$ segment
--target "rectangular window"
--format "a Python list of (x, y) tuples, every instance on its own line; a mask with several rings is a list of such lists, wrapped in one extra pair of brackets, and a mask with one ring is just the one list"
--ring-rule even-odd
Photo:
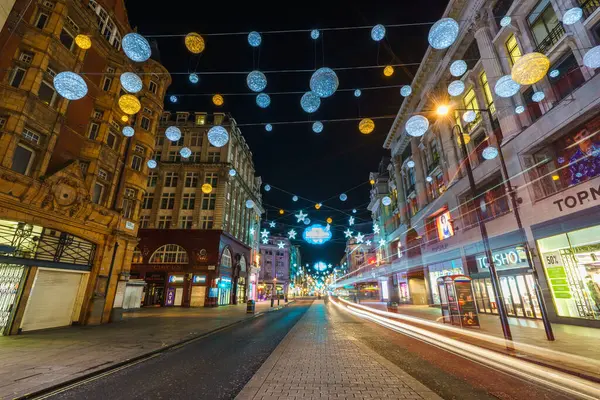
[(79, 161), (81, 171), (83, 176), (85, 177), (89, 168), (90, 163), (86, 161)]
[(489, 84), (486, 73), (484, 71), (480, 76), (480, 80), (483, 90), (487, 108), (489, 109), (492, 114), (496, 111), (495, 107), (492, 93)]
[(145, 155), (146, 151), (145, 147), (144, 147), (140, 145), (136, 144), (134, 148), (134, 152), (143, 155)]
[(201, 146), (202, 144), (202, 136), (199, 132), (195, 132), (190, 134), (190, 146), (192, 147)]
[(124, 198), (122, 204), (122, 214), (124, 218), (131, 219), (133, 216), (135, 212), (135, 200), (130, 198)]
[(191, 216), (182, 216), (180, 217), (179, 228), (182, 229), (191, 229), (192, 227), (192, 223), (193, 217)]
[(167, 172), (165, 175), (165, 181), (164, 186), (167, 187), (176, 187), (178, 183), (178, 173), (176, 172)]
[(198, 173), (192, 172), (187, 172), (185, 178), (185, 187), (191, 188), (196, 187), (197, 187), (198, 183)]
[(29, 175), (31, 171), (33, 164), (35, 154), (33, 149), (30, 148), (21, 144), (18, 144), (14, 152), (11, 169), (16, 172), (25, 175)]
[(57, 98), (56, 90), (55, 92), (53, 85), (45, 81), (42, 81), (40, 88), (38, 92), (38, 96), (42, 102), (52, 107), (54, 106)]
[(116, 134), (112, 131), (109, 131), (109, 132), (107, 136), (107, 142), (106, 142), (109, 147), (114, 150), (118, 147), (118, 138)]
[(151, 121), (148, 117), (142, 116), (140, 124), (143, 129), (148, 131), (149, 129), (150, 131)]
[(142, 209), (152, 209), (153, 203), (154, 194), (152, 193), (145, 193), (143, 199), (142, 205)]
[(60, 34), (59, 39), (62, 44), (68, 49), (72, 51), (74, 47), (74, 36), (68, 30), (63, 27)]
[(163, 193), (161, 197), (161, 209), (172, 209), (174, 208), (175, 198), (175, 193)]
[(201, 152), (199, 151), (197, 152), (192, 152), (192, 154), (189, 159), (190, 162), (192, 162), (196, 163), (201, 161)]
[(143, 161), (142, 157), (141, 157), (137, 155), (132, 156), (131, 167), (133, 170), (140, 171)]
[(206, 173), (204, 183), (208, 183), (211, 184), (212, 187), (215, 188), (217, 187), (218, 179), (218, 174), (216, 173)]
[(150, 172), (148, 176), (147, 185), (149, 187), (156, 187), (156, 186), (158, 179), (158, 174), (155, 172)]
[(151, 216), (145, 215), (143, 216), (141, 216), (139, 220), (139, 227), (145, 229), (149, 227), (150, 217)]
[(22, 137), (27, 140), (36, 144), (40, 143), (41, 138), (40, 134), (37, 133), (27, 128), (24, 128), (22, 132)]
[(460, 198), (461, 208), (461, 214), (463, 218), (463, 222), (466, 228), (477, 226), (477, 204), (482, 206), (481, 214), (484, 221), (492, 220), (509, 212), (509, 205), (508, 196), (506, 195), (505, 188), (500, 178), (498, 178), (478, 189), (478, 194), (473, 201), (471, 195)]
[(112, 84), (113, 78), (114, 72), (115, 74), (115, 69), (109, 66), (106, 70), (103, 83), (102, 86), (103, 91), (110, 91)]
[(202, 219), (202, 229), (213, 229), (213, 216), (203, 216)]
[(13, 69), (12, 75), (10, 79), (10, 84), (12, 87), (19, 88), (22, 82), (26, 72), (26, 70), (22, 68), (18, 67), (17, 67)]
[(522, 54), (514, 34), (511, 34), (505, 43), (509, 60), (510, 66), (512, 67), (517, 60), (522, 56)]
[(92, 140), (96, 140), (98, 135), (99, 130), (99, 126), (100, 127), (98, 123), (92, 122), (90, 125), (88, 133), (88, 138)]
[(36, 28), (40, 29), (44, 29), (46, 25), (49, 18), (49, 17), (47, 14), (43, 13), (38, 13), (35, 24)]
[(208, 162), (211, 163), (215, 163), (220, 162), (220, 152), (208, 152)]
[[(538, 46), (544, 47), (543, 52), (545, 52), (552, 44), (556, 43), (565, 32), (561, 25), (555, 12), (551, 4), (550, 0), (541, 0), (536, 6), (529, 15), (527, 19), (529, 23), (531, 32)], [(553, 30), (558, 27), (559, 33)]]
[(158, 84), (154, 81), (150, 81), (148, 90), (154, 94), (157, 94), (158, 86)]
[(102, 179), (107, 181), (108, 179), (108, 173), (104, 169), (100, 168), (97, 173), (98, 177)]
[(93, 113), (93, 118), (96, 119), (100, 120), (103, 119), (104, 113), (102, 110), (95, 109)]
[(161, 135), (156, 138), (155, 145), (157, 147), (162, 147), (164, 144), (165, 140), (165, 136)]
[(202, 206), (202, 210), (213, 210), (215, 209), (216, 201), (216, 194), (205, 194), (204, 196), (203, 194)]
[(153, 111), (150, 109), (146, 107), (143, 108), (143, 113), (151, 116), (153, 115)]
[(193, 210), (195, 207), (195, 194), (193, 193), (185, 193), (184, 195), (183, 193), (182, 205), (182, 209), (185, 210)]
[(101, 204), (103, 196), (105, 186), (97, 181), (94, 186), (92, 197), (92, 202), (96, 204)]
[(34, 56), (34, 53), (25, 51), (22, 51), (19, 56), (19, 60), (27, 64), (31, 64), (32, 61)]
[(181, 162), (181, 156), (179, 152), (177, 151), (170, 151), (169, 154), (168, 161), (171, 162)]
[(158, 229), (169, 229), (171, 224), (172, 217), (170, 216), (159, 216), (158, 227)]
[[(465, 108), (467, 109), (474, 110), (479, 109), (479, 105), (478, 105), (474, 89), (472, 88), (468, 90), (463, 98), (463, 103)], [(481, 117), (480, 112), (476, 112), (476, 118), (470, 125), (471, 127), (475, 125), (480, 121)]]

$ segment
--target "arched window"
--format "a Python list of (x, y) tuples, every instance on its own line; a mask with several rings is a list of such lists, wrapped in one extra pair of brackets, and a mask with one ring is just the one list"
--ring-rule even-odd
[(173, 244), (168, 244), (162, 246), (155, 251), (152, 255), (150, 259), (150, 264), (184, 264), (189, 262), (188, 255), (185, 249), (179, 245)]
[(139, 248), (137, 247), (136, 246), (133, 252), (132, 263), (134, 264), (143, 263), (143, 257), (141, 252)]
[(221, 265), (227, 267), (232, 267), (232, 258), (230, 250), (227, 248), (226, 247), (223, 251), (221, 258)]
[(246, 260), (244, 256), (242, 255), (241, 254), (240, 261), (240, 271), (242, 272), (246, 272)]

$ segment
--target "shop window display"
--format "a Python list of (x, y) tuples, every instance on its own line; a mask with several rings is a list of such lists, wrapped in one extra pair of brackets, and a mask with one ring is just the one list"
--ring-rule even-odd
[(438, 288), (437, 279), (442, 276), (459, 275), (464, 274), (463, 264), (461, 258), (453, 260), (435, 264), (428, 265), (431, 294), (431, 299), (433, 303), (439, 305), (440, 303), (440, 296)]

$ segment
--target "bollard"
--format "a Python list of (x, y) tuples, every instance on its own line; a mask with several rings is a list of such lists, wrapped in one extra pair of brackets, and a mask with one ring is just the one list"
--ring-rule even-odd
[(248, 300), (247, 305), (247, 314), (254, 314), (255, 312), (255, 301), (253, 300)]

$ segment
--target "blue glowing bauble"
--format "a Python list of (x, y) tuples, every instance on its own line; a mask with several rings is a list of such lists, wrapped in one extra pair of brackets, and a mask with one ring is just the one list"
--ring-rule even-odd
[(122, 47), (127, 57), (136, 62), (143, 62), (149, 59), (151, 55), (151, 48), (149, 43), (142, 35), (135, 33), (129, 33), (123, 37), (122, 42)]
[(317, 133), (321, 133), (323, 131), (324, 127), (323, 123), (319, 121), (317, 121), (313, 123), (312, 128), (313, 132)]
[(247, 85), (252, 91), (257, 93), (261, 92), (265, 89), (267, 85), (267, 81), (266, 76), (261, 72), (256, 70), (249, 73), (247, 77)]
[(544, 101), (545, 96), (544, 92), (540, 91), (536, 91), (532, 96), (532, 100), (535, 102), (541, 102), (543, 99)]
[(495, 93), (499, 96), (504, 98), (508, 98), (513, 96), (518, 93), (520, 89), (520, 85), (512, 79), (511, 75), (505, 75), (498, 79), (495, 86)]
[(325, 98), (329, 97), (334, 94), (338, 87), (339, 83), (338, 78), (336, 74), (331, 68), (323, 67), (314, 72), (310, 80), (310, 87), (312, 92), (321, 98)]
[(264, 93), (259, 93), (256, 98), (256, 104), (261, 108), (266, 108), (270, 105), (271, 101), (270, 97), (268, 94)]
[(500, 23), (501, 27), (505, 27), (511, 24), (511, 17), (509, 16), (504, 16), (500, 21)]
[(87, 94), (88, 90), (87, 86), (83, 78), (77, 74), (72, 72), (67, 71), (57, 74), (54, 78), (53, 83), (56, 90), (61, 96), (69, 100), (77, 100), (83, 98)]
[(457, 60), (452, 63), (450, 67), (450, 71), (451, 75), (455, 77), (459, 77), (463, 75), (467, 70), (468, 67), (466, 62), (462, 60)]
[(260, 33), (256, 32), (257, 31), (253, 31), (248, 34), (248, 43), (253, 47), (259, 47), (262, 41), (262, 37), (261, 37)]
[(189, 81), (193, 84), (197, 84), (199, 81), (199, 76), (195, 73), (191, 73), (189, 76)]
[(429, 122), (427, 118), (421, 115), (412, 116), (406, 123), (405, 126), (406, 131), (410, 136), (417, 137), (423, 136), (427, 131), (429, 127)]
[(157, 162), (154, 160), (148, 160), (147, 163), (148, 168), (153, 169), (157, 167)]
[(269, 184), (265, 184), (264, 186), (264, 190), (267, 192), (269, 192), (271, 190), (271, 186)]
[(453, 18), (443, 18), (435, 23), (431, 28), (428, 37), (429, 44), (435, 49), (445, 49), (449, 47), (454, 43), (458, 36), (459, 30), (459, 25)]
[(190, 149), (187, 147), (182, 147), (179, 152), (182, 157), (182, 158), (186, 159), (190, 157), (192, 153), (191, 149)]
[(412, 89), (410, 85), (405, 85), (401, 87), (400, 92), (401, 96), (406, 97), (410, 96), (412, 92)]
[(515, 109), (515, 113), (517, 114), (521, 114), (525, 111), (525, 107), (522, 105), (518, 105)]
[(166, 129), (165, 134), (165, 135), (169, 140), (174, 142), (179, 140), (181, 137), (181, 130), (177, 127), (175, 126), (171, 126)]
[(178, 101), (178, 97), (174, 95), (171, 95), (170, 98), (169, 98), (172, 103), (177, 103)]
[(246, 206), (246, 208), (250, 209), (254, 207), (255, 204), (253, 200), (249, 199), (250, 200), (247, 200), (245, 204)]
[(568, 25), (572, 25), (579, 21), (580, 21), (583, 16), (583, 11), (581, 8), (577, 7), (573, 7), (566, 11), (563, 16), (563, 24)]
[(559, 76), (560, 75), (560, 71), (557, 69), (555, 69), (549, 72), (549, 76), (552, 78), (555, 78)]
[(583, 62), (586, 67), (594, 69), (596, 68), (600, 68), (600, 45), (594, 47), (586, 52), (585, 56), (584, 54)]
[(229, 174), (231, 177), (235, 177), (237, 174), (236, 170), (232, 168), (232, 169), (229, 170)]
[(386, 30), (384, 26), (380, 24), (378, 24), (373, 27), (371, 31), (371, 38), (375, 41), (381, 41), (385, 36)]
[(302, 96), (300, 104), (303, 110), (308, 113), (314, 113), (319, 109), (321, 101), (319, 96), (312, 92), (307, 92)]
[(215, 126), (210, 129), (209, 130), (207, 135), (209, 143), (213, 146), (218, 148), (222, 147), (228, 143), (229, 139), (229, 135), (227, 131), (224, 127), (220, 126)]
[(362, 93), (360, 89), (356, 89), (354, 92), (354, 96), (356, 97), (360, 97)]
[(268, 132), (270, 132), (274, 129), (273, 128), (272, 124), (267, 124), (265, 126), (265, 130)]
[(298, 201), (298, 196), (294, 195), (292, 198), (292, 199), (294, 202)]
[(357, 210), (355, 209), (353, 209), (352, 212), (354, 214), (356, 214)]
[(427, 176), (426, 179), (427, 182), (429, 183), (433, 182), (433, 178), (431, 176)]
[(132, 93), (137, 93), (142, 90), (143, 86), (142, 80), (137, 74), (130, 72), (124, 72), (120, 77), (120, 82), (122, 86), (127, 92)]
[(133, 137), (135, 133), (134, 128), (133, 128), (130, 126), (124, 126), (122, 130), (122, 134), (126, 137)]
[(463, 120), (468, 123), (474, 122), (476, 118), (476, 114), (475, 111), (471, 110), (467, 111), (463, 114)]
[(313, 29), (310, 34), (312, 39), (315, 40), (319, 38), (320, 37), (320, 33), (319, 30), (315, 29)]
[(308, 218), (305, 218), (303, 221), (305, 225), (309, 225), (311, 222), (312, 221)]
[(482, 150), (482, 157), (487, 160), (491, 160), (497, 157), (498, 155), (498, 151), (495, 147), (491, 146), (489, 146)]
[(410, 168), (414, 168), (415, 166), (415, 162), (413, 160), (409, 160), (408, 162), (407, 160), (407, 166)]
[[(304, 229), (302, 236), (305, 241), (310, 244), (321, 245), (328, 241), (332, 238), (332, 233), (330, 229), (319, 224), (314, 224)], [(305, 219), (305, 225), (307, 220)], [(325, 267), (326, 270), (326, 264)]]
[(339, 199), (344, 202), (345, 201), (346, 201), (348, 197), (347, 196), (345, 193), (341, 193), (343, 194), (340, 194)]
[(565, 159), (563, 157), (559, 157), (557, 160), (560, 164), (564, 163)]
[(391, 205), (392, 201), (390, 197), (388, 196), (384, 196), (381, 201), (384, 206), (388, 206)]
[(448, 89), (447, 90), (450, 95), (454, 97), (461, 95), (464, 92), (465, 88), (465, 83), (460, 80), (455, 80), (448, 85)]

